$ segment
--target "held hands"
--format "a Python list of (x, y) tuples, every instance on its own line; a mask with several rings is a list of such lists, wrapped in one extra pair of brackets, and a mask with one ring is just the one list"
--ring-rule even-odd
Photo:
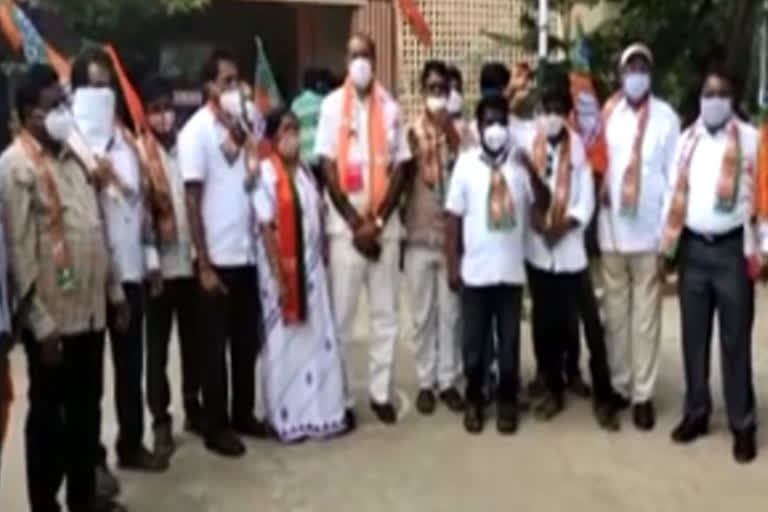
[(448, 285), (451, 290), (455, 293), (460, 291), (461, 287), (461, 281), (459, 269), (457, 264), (450, 264), (448, 270), (447, 275)]
[(130, 307), (127, 301), (123, 300), (123, 301), (114, 304), (116, 315), (116, 327), (118, 331), (122, 332), (126, 332), (129, 328), (131, 317), (131, 312)]
[(363, 256), (372, 261), (378, 261), (381, 253), (381, 245), (377, 238), (380, 236), (380, 231), (373, 217), (369, 215), (361, 221), (357, 227), (353, 231), (353, 245)]
[(159, 269), (150, 271), (148, 276), (150, 296), (153, 297), (158, 297), (162, 293), (163, 289), (163, 278), (162, 274)]

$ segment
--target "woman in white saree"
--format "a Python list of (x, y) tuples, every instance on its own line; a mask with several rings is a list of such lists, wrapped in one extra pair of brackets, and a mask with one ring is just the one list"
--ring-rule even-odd
[(323, 259), (321, 208), (321, 197), (310, 171), (300, 163), (298, 121), (290, 111), (280, 108), (267, 116), (265, 134), (272, 143), (273, 153), (261, 163), (261, 175), (253, 195), (253, 205), (260, 228), (261, 242), (257, 244), (266, 341), (262, 357), (262, 371), (267, 418), (278, 438), (285, 442), (295, 442), (310, 438), (326, 438), (345, 431), (342, 365), (335, 323), (331, 308), (327, 277)]

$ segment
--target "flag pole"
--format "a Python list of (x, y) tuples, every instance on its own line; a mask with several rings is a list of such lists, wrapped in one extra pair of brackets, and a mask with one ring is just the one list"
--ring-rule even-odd
[(548, 0), (539, 0), (538, 15), (538, 55), (540, 61), (546, 59), (548, 52)]

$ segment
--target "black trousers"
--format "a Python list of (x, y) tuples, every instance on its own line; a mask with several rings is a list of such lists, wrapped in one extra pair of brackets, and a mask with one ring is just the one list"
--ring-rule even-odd
[(201, 420), (201, 377), (200, 336), (198, 322), (199, 298), (198, 283), (194, 277), (164, 280), (162, 292), (157, 296), (149, 297), (147, 311), (147, 392), (149, 408), (152, 414), (154, 427), (170, 425), (172, 419), (168, 409), (171, 401), (169, 380), (167, 372), (169, 345), (174, 317), (176, 322), (180, 348), (182, 375), (182, 390), (184, 410), (188, 420)]
[[(262, 314), (256, 266), (244, 266), (228, 268), (217, 268), (216, 272), (227, 289), (227, 294), (211, 294), (201, 291), (200, 298), (201, 307), (200, 311), (202, 342), (203, 371), (202, 376), (204, 409), (208, 428), (212, 434), (232, 424), (252, 418), (255, 404), (255, 361), (263, 336)], [(232, 401), (230, 414), (228, 385), (231, 386)], [(230, 363), (229, 380), (227, 368), (227, 350), (228, 346)]]
[[(123, 288), (130, 311), (130, 322), (126, 330), (122, 331), (117, 328), (117, 316), (115, 308), (109, 304), (107, 310), (107, 321), (112, 357), (114, 384), (114, 404), (117, 415), (118, 429), (116, 451), (119, 458), (130, 458), (141, 448), (144, 432), (143, 367), (144, 357), (144, 319), (145, 297), (144, 285), (137, 283), (124, 283)], [(106, 460), (106, 450), (102, 445), (101, 450), (102, 463)]]
[(541, 270), (527, 264), (528, 279), (532, 301), (532, 334), (535, 352), (539, 362), (539, 369), (543, 375), (549, 390), (557, 394), (563, 394), (565, 386), (564, 363), (566, 359), (566, 351), (573, 338), (574, 324), (578, 333), (578, 322), (576, 302), (580, 293), (581, 277), (578, 273), (554, 273)]
[(705, 419), (711, 414), (712, 406), (709, 386), (711, 345), (713, 320), (716, 311), (719, 323), (723, 389), (730, 427), (734, 432), (753, 431), (756, 425), (755, 401), (752, 372), (752, 326), (754, 314), (754, 285), (747, 274), (743, 253), (743, 230), (738, 230), (715, 240), (709, 240), (687, 231), (681, 237), (679, 259), (679, 289), (682, 324), (682, 339), (686, 385), (685, 414), (692, 419)]
[[(607, 400), (613, 397), (613, 390), (607, 356), (604, 327), (600, 315), (599, 308), (589, 270), (585, 270), (579, 273), (579, 284), (575, 303), (576, 317), (570, 325), (570, 331), (566, 351), (566, 361), (572, 356), (575, 346), (577, 353), (580, 342), (579, 319), (584, 326), (586, 342), (589, 352), (589, 365), (594, 395), (595, 400)], [(574, 376), (572, 363), (566, 362), (566, 372), (566, 376)], [(576, 371), (578, 371), (578, 355), (576, 355)]]
[(62, 341), (63, 349), (62, 364), (54, 367), (45, 365), (42, 360), (40, 343), (28, 333), (23, 334), (28, 362), (29, 388), (29, 406), (25, 435), (28, 495), (31, 512), (55, 512), (61, 510), (56, 498), (60, 487), (66, 477), (67, 501), (70, 510), (82, 510), (93, 499), (95, 486), (95, 460), (88, 455), (98, 442), (100, 426), (100, 400), (102, 395), (104, 334), (100, 331), (64, 337)]
[(462, 292), (463, 344), (463, 357), (466, 382), (466, 397), (469, 402), (476, 405), (482, 404), (484, 398), (483, 389), (486, 382), (490, 356), (489, 344), (493, 342), (492, 327), (495, 320), (498, 334), (497, 352), (499, 368), (499, 382), (497, 398), (500, 403), (517, 405), (520, 364), (520, 329), (522, 298), (522, 286), (497, 285), (484, 287), (465, 287)]

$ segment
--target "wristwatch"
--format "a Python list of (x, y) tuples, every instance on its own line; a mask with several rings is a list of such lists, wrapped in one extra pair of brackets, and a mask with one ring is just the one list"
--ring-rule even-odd
[(380, 215), (374, 218), (374, 223), (378, 230), (383, 230), (384, 226), (384, 222)]

